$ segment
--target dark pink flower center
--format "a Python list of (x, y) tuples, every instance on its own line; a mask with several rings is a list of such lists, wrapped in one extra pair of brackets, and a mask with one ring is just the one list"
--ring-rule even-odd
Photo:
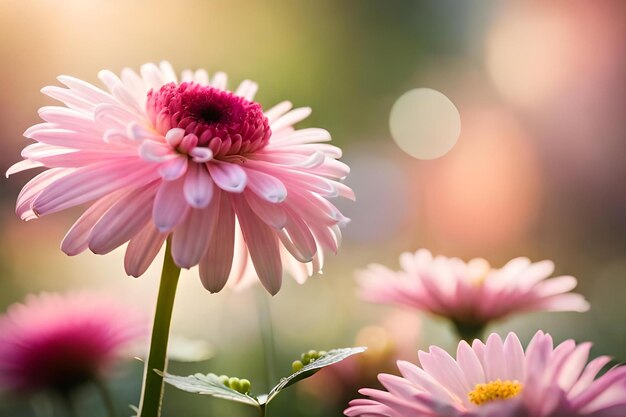
[(17, 352), (15, 357), (11, 359), (15, 362), (13, 371), (16, 380), (20, 381), (20, 389), (25, 390), (50, 389), (63, 393), (69, 392), (81, 385), (88, 382), (97, 380), (113, 358), (112, 347), (104, 337), (108, 337), (106, 331), (97, 324), (85, 323), (80, 323), (66, 329), (61, 329), (31, 342), (26, 349)]
[(158, 91), (150, 90), (147, 97), (146, 108), (153, 125), (164, 136), (171, 128), (183, 128), (187, 134), (197, 135), (198, 146), (209, 147), (215, 156), (242, 155), (259, 150), (268, 144), (271, 133), (268, 120), (264, 115), (260, 105), (227, 91), (194, 83), (184, 82), (178, 85), (174, 83), (165, 84)]

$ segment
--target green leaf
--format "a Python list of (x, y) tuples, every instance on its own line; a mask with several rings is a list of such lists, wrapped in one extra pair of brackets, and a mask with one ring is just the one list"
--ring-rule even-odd
[(254, 406), (263, 409), (267, 403), (273, 399), (280, 392), (285, 388), (301, 380), (311, 376), (321, 369), (341, 361), (352, 355), (364, 352), (367, 348), (363, 347), (358, 347), (354, 348), (343, 348), (330, 350), (325, 355), (303, 367), (303, 368), (287, 377), (281, 378), (280, 382), (271, 390), (269, 394), (263, 394), (255, 398), (249, 395), (243, 394), (228, 387), (222, 383), (217, 375), (210, 373), (206, 375), (202, 374), (198, 374), (187, 376), (177, 376), (165, 373), (163, 374), (165, 382), (181, 390), (193, 393), (211, 396)]
[(270, 401), (281, 391), (285, 388), (303, 379), (310, 377), (321, 369), (341, 361), (349, 357), (350, 356), (364, 352), (368, 348), (364, 347), (356, 347), (354, 348), (342, 348), (330, 350), (322, 357), (308, 364), (298, 371), (292, 374), (287, 377), (281, 378), (281, 380), (270, 392), (267, 397), (266, 403)]
[(202, 394), (224, 399), (231, 401), (238, 402), (258, 407), (260, 406), (256, 399), (248, 395), (243, 394), (228, 387), (222, 383), (217, 375), (211, 373), (204, 375), (199, 373), (194, 375), (186, 376), (177, 376), (165, 373), (164, 378), (165, 382), (187, 392)]

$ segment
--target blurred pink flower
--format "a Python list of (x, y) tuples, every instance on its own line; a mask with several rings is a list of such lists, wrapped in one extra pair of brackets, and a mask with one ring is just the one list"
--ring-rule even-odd
[(100, 294), (82, 292), (65, 294), (44, 293), (36, 296), (28, 295), (24, 302), (11, 305), (6, 314), (0, 317), (0, 389), (24, 392), (45, 389), (66, 392), (84, 383), (106, 377), (116, 363), (125, 356), (130, 357), (132, 348), (146, 336), (149, 330), (149, 322), (137, 311)]
[(458, 327), (482, 329), (489, 321), (500, 319), (514, 313), (532, 311), (586, 311), (590, 306), (581, 294), (569, 293), (578, 283), (573, 276), (563, 276), (547, 279), (554, 271), (554, 264), (549, 260), (533, 263), (526, 258), (513, 259), (500, 269), (493, 268), (483, 259), (473, 259), (467, 263), (457, 258), (433, 257), (428, 250), (422, 249), (414, 253), (403, 253), (400, 258), (401, 271), (396, 272), (376, 263), (357, 273), (362, 298), (371, 302), (399, 304), (426, 311), (452, 320)]
[(626, 415), (626, 367), (613, 368), (600, 377), (596, 378), (601, 369), (611, 360), (607, 356), (598, 357), (587, 364), (591, 343), (577, 344), (572, 340), (567, 340), (554, 348), (551, 336), (538, 331), (524, 352), (519, 339), (511, 332), (504, 341), (496, 334), (491, 334), (485, 344), (475, 339), (471, 347), (466, 341), (459, 342), (456, 360), (443, 350), (435, 346), (431, 347), (429, 353), (419, 352), (422, 368), (405, 361), (397, 362), (402, 376), (379, 374), (379, 380), (387, 391), (363, 388), (360, 392), (371, 398), (353, 400), (345, 412), (346, 416), (369, 416), (409, 417), (418, 416), (443, 417), (505, 417), (509, 416), (538, 417), (573, 417), (577, 416), (614, 417)]
[(143, 65), (139, 74), (124, 68), (120, 78), (109, 71), (100, 71), (99, 77), (109, 90), (105, 91), (79, 79), (61, 75), (58, 80), (68, 87), (45, 86), (43, 93), (64, 103), (67, 107), (44, 107), (38, 112), (45, 121), (28, 129), (24, 135), (38, 142), (23, 149), (24, 160), (11, 167), (6, 175), (41, 166), (48, 168), (26, 184), (18, 198), (16, 211), (21, 218), (27, 220), (87, 203), (91, 204), (66, 235), (61, 249), (70, 256), (88, 249), (97, 254), (104, 254), (129, 241), (125, 259), (126, 273), (135, 276), (143, 275), (167, 237), (171, 235), (173, 259), (179, 267), (188, 268), (198, 265), (202, 284), (213, 293), (222, 290), (230, 275), (236, 282), (251, 272), (250, 262), (266, 289), (273, 294), (280, 290), (284, 258), (291, 270), (300, 282), (323, 267), (322, 248), (336, 253), (341, 235), (339, 227), (348, 221), (327, 198), (339, 196), (353, 198), (352, 190), (338, 181), (348, 175), (349, 167), (338, 161), (342, 150), (324, 142), (332, 139), (326, 130), (314, 128), (295, 130), (293, 125), (310, 115), (310, 108), (291, 109), (292, 103), (285, 101), (264, 112), (259, 104), (252, 101), (257, 89), (256, 83), (245, 79), (234, 92), (226, 90), (226, 74), (217, 72), (210, 80), (206, 71), (183, 71), (180, 81), (169, 63), (164, 63)]

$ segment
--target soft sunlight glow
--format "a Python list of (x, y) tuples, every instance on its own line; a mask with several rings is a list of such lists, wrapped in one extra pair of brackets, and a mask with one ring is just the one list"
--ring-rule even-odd
[(439, 241), (450, 247), (490, 250), (508, 242), (513, 242), (523, 237), (535, 218), (541, 196), (541, 184), (536, 152), (532, 146), (532, 138), (510, 113), (492, 108), (467, 108), (464, 112), (467, 116), (467, 121), (464, 125), (463, 137), (454, 153), (435, 164), (425, 167), (416, 186), (423, 189), (423, 213), (426, 228)]
[(453, 103), (442, 93), (432, 89), (424, 88), (418, 88), (405, 93), (393, 105), (390, 116), (390, 128), (393, 139), (404, 152), (418, 159), (433, 159), (441, 157), (450, 151), (456, 143), (460, 134), (461, 124), (459, 112)]

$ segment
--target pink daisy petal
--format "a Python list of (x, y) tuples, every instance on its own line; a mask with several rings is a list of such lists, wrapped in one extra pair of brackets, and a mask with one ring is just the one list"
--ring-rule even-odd
[(287, 214), (283, 205), (281, 204), (270, 203), (256, 195), (254, 192), (245, 192), (243, 194), (247, 203), (254, 212), (263, 222), (280, 231), (280, 229), (284, 228), (287, 223)]
[(171, 181), (163, 181), (159, 187), (155, 197), (152, 216), (154, 224), (159, 231), (164, 232), (168, 232), (172, 230), (185, 219), (190, 207), (185, 197), (183, 190), (185, 179), (179, 179)]
[(205, 288), (213, 293), (218, 292), (224, 287), (232, 270), (235, 245), (235, 217), (229, 201), (228, 196), (215, 197), (220, 200), (219, 212), (217, 216), (219, 220), (214, 231), (206, 251), (199, 264), (199, 270), (200, 278)]
[(159, 231), (152, 223), (148, 222), (141, 231), (130, 240), (125, 253), (124, 264), (125, 270), (127, 274), (136, 277), (141, 276), (148, 268), (156, 256), (165, 241), (167, 234)]
[(105, 196), (90, 206), (72, 226), (62, 241), (61, 248), (63, 252), (70, 256), (78, 254), (82, 252), (88, 248), (90, 235), (93, 228), (102, 217), (119, 199), (121, 193), (114, 193)]
[(251, 210), (247, 204), (243, 201), (241, 196), (233, 195), (232, 199), (240, 223), (243, 236), (249, 251), (256, 272), (263, 285), (270, 294), (275, 295), (280, 289), (282, 282), (282, 268), (277, 237), (270, 227), (261, 221)]
[(190, 206), (199, 209), (207, 207), (211, 201), (214, 193), (214, 184), (205, 166), (197, 164), (191, 164), (186, 176), (183, 189), (185, 197)]
[(119, 199), (98, 221), (91, 231), (89, 238), (89, 249), (97, 254), (105, 254), (120, 246), (128, 241), (142, 229), (149, 220), (150, 213), (152, 212), (152, 204), (156, 190), (156, 186), (152, 184), (140, 190), (131, 192)]
[[(397, 275), (408, 276), (407, 280), (390, 280), (386, 277), (369, 279), (361, 284), (368, 287), (364, 294), (383, 294), (382, 288), (392, 286), (395, 290), (383, 292), (388, 296), (378, 296), (373, 302), (405, 305), (448, 318), (460, 327), (481, 328), (491, 322), (519, 312), (536, 311), (585, 311), (590, 307), (581, 295), (568, 292), (576, 286), (576, 279), (572, 277), (562, 277), (548, 278), (555, 266), (549, 261), (532, 263), (526, 258), (516, 258), (499, 269), (494, 269), (482, 259), (475, 259), (466, 263), (456, 258), (434, 257), (427, 250), (418, 250), (415, 254), (405, 253), (400, 256), (402, 270), (398, 271)], [(340, 191), (344, 184), (334, 183), (337, 192), (349, 198), (349, 192)]]
[(465, 377), (467, 382), (470, 386), (474, 386), (478, 384), (485, 383), (486, 379), (483, 367), (473, 350), (466, 341), (461, 341), (458, 346), (457, 351), (457, 361)]
[(206, 251), (217, 222), (217, 215), (219, 211), (219, 200), (217, 197), (212, 199), (210, 204), (205, 208), (201, 209), (191, 208), (185, 220), (174, 231), (172, 237), (172, 256), (177, 265), (183, 268), (190, 268), (198, 264)]
[(523, 348), (516, 334), (511, 332), (507, 336), (504, 342), (504, 356), (506, 359), (506, 373), (505, 378), (509, 380), (522, 380), (524, 375), (524, 363), (525, 357)]
[(40, 192), (32, 203), (32, 209), (39, 216), (59, 211), (94, 200), (125, 187), (139, 188), (155, 179), (154, 175), (150, 175), (150, 167), (123, 159), (117, 163), (106, 162), (101, 164), (95, 164), (80, 168), (53, 182)]
[(95, 293), (78, 292), (65, 294), (46, 293), (38, 295), (29, 295), (23, 303), (11, 305), (5, 315), (0, 316), (0, 390), (13, 392), (17, 394), (47, 390), (66, 395), (86, 383), (101, 381), (108, 376), (122, 358), (130, 359), (129, 349), (133, 344), (144, 341), (149, 329), (146, 317), (130, 307), (122, 304), (111, 297)]
[(266, 112), (253, 99), (258, 87), (253, 81), (244, 80), (235, 93), (227, 90), (227, 75), (219, 72), (210, 78), (205, 70), (185, 71), (179, 78), (169, 63), (144, 64), (138, 72), (125, 68), (119, 76), (106, 69), (97, 74), (104, 85), (103, 89), (81, 80), (65, 76), (58, 78), (67, 88), (54, 86), (44, 88), (41, 92), (65, 104), (40, 108), (40, 115), (44, 121), (27, 129), (24, 134), (37, 142), (24, 148), (23, 160), (8, 170), (8, 174), (42, 166), (51, 168), (29, 182), (18, 197), (16, 212), (22, 219), (30, 219), (94, 201), (68, 233), (62, 245), (65, 252), (73, 255), (89, 247), (93, 252), (106, 253), (130, 240), (125, 259), (125, 270), (133, 276), (141, 275), (153, 260), (165, 239), (171, 238), (174, 262), (180, 267), (189, 268), (199, 264), (202, 283), (211, 291), (219, 291), (229, 279), (236, 285), (248, 283), (257, 276), (268, 290), (274, 294), (280, 288), (283, 262), (299, 281), (320, 270), (324, 259), (322, 249), (336, 252), (341, 239), (340, 227), (348, 221), (327, 198), (341, 196), (352, 198), (353, 192), (338, 180), (346, 176), (350, 168), (335, 159), (341, 156), (340, 149), (325, 143), (331, 138), (326, 130), (310, 128), (299, 131), (293, 125), (310, 115), (310, 108), (292, 109), (291, 103), (284, 101)]
[(187, 157), (180, 155), (161, 164), (159, 168), (159, 173), (165, 181), (172, 181), (182, 177), (187, 171), (189, 165)]
[(247, 179), (246, 172), (239, 165), (228, 163), (215, 163), (213, 164), (209, 164), (209, 172), (216, 185), (225, 191), (235, 193), (242, 193), (247, 184)]
[[(432, 347), (429, 353), (419, 352), (423, 369), (407, 362), (397, 362), (403, 378), (380, 373), (379, 378), (385, 390), (362, 389), (358, 392), (370, 398), (351, 401), (345, 414), (351, 416), (364, 416), (380, 415), (385, 417), (444, 416), (473, 417), (514, 417), (521, 416), (544, 417), (569, 416), (618, 416), (620, 412), (626, 410), (626, 367), (614, 368), (594, 381), (594, 377), (607, 361), (605, 356), (586, 365), (590, 345), (586, 343), (577, 346), (574, 341), (568, 340), (553, 348), (552, 337), (538, 331), (524, 353), (515, 334), (509, 334), (504, 342), (495, 334), (491, 334), (486, 345), (476, 341), (472, 349), (464, 340), (458, 345), (456, 361), (440, 348)], [(486, 379), (482, 372), (483, 366), (491, 371)], [(524, 376), (520, 372), (521, 368), (526, 370)], [(518, 363), (512, 368), (510, 362)]]
[(278, 178), (260, 171), (250, 169), (246, 169), (247, 187), (249, 188), (260, 197), (271, 203), (279, 203), (285, 200), (287, 196), (287, 190), (285, 186)]

